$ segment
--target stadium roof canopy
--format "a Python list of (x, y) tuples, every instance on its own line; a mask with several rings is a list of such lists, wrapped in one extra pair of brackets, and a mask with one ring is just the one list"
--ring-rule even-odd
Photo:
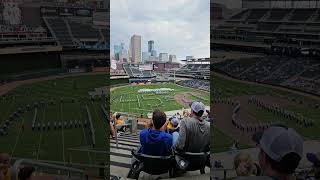
[(197, 59), (192, 59), (186, 60), (182, 60), (180, 61), (189, 62), (210, 62), (210, 58), (201, 58)]

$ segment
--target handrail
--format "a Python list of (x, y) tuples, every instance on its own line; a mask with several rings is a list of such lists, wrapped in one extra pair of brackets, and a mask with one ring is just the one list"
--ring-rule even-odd
[(40, 162), (28, 159), (20, 159), (16, 161), (12, 167), (13, 171), (12, 172), (11, 179), (13, 180), (17, 180), (19, 169), (22, 164), (26, 165), (38, 166), (45, 167), (53, 169), (66, 171), (68, 172), (68, 176), (70, 177), (70, 173), (72, 172), (81, 174), (81, 177), (84, 178), (85, 176), (85, 172), (82, 170), (70, 167), (67, 167), (59, 165), (52, 164)]

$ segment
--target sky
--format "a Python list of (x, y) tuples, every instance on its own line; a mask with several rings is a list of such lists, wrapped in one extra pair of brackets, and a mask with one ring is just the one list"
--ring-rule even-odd
[(186, 56), (191, 55), (197, 58), (201, 58), (210, 57), (210, 0), (111, 0), (110, 21), (111, 50), (113, 55), (113, 48), (115, 44), (125, 43), (127, 50), (130, 40), (130, 38), (133, 34), (142, 35), (142, 52), (147, 51), (147, 44), (148, 40), (154, 40), (154, 47), (158, 54), (162, 52), (176, 55), (178, 60), (185, 59)]

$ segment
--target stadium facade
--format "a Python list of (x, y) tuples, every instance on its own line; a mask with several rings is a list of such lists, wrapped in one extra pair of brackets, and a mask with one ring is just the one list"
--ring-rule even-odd
[[(109, 16), (109, 9), (103, 1), (88, 1), (87, 4), (75, 3), (72, 4), (67, 2), (62, 3), (42, 2), (20, 2), (10, 1), (9, 3), (5, 2), (1, 3), (0, 12), (2, 15), (0, 27), (0, 44), (1, 48), (0, 52), (1, 60), (1, 81), (9, 81), (21, 78), (26, 75), (26, 78), (50, 75), (65, 72), (108, 71), (109, 61), (109, 24), (104, 19)], [(17, 74), (21, 74), (17, 78)], [(11, 76), (12, 73), (15, 77)]]

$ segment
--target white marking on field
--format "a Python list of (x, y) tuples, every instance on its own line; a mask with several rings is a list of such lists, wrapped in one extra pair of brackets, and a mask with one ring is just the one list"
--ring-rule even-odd
[(161, 88), (153, 89), (143, 88), (145, 89), (140, 89), (139, 88), (138, 93), (142, 93), (155, 92), (170, 92), (175, 90), (176, 89), (168, 88)]

